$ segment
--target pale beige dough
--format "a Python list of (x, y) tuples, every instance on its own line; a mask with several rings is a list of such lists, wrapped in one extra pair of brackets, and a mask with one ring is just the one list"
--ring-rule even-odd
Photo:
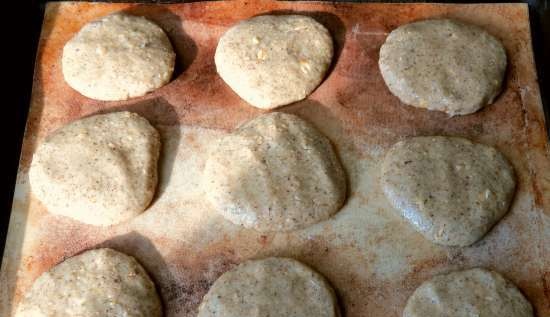
[(38, 147), (33, 157), (29, 173), (31, 189), (51, 213), (66, 216), (88, 224), (99, 225), (112, 225), (130, 219), (140, 214), (152, 200), (157, 182), (157, 164), (160, 148), (160, 137), (155, 128), (151, 126), (147, 120), (134, 113), (126, 112), (116, 112), (111, 114), (96, 115), (75, 121), (53, 132)]
[(261, 231), (283, 231), (299, 229), (326, 219), (338, 211), (345, 200), (346, 190), (345, 174), (329, 140), (308, 123), (294, 115), (276, 112), (259, 116), (240, 127), (232, 133), (224, 137), (212, 150), (206, 164), (203, 180), (207, 198), (220, 213), (233, 223)]
[(442, 245), (467, 246), (481, 239), (507, 212), (513, 197), (516, 182), (513, 168), (502, 154), (492, 147), (471, 142), (465, 138), (435, 136), (431, 137), (413, 137), (397, 143), (387, 152), (382, 164), (382, 187), (390, 202), (404, 218), (429, 240)]
[(491, 103), (500, 92), (507, 64), (506, 53), (500, 41), (479, 27), (452, 20), (443, 19), (439, 20), (427, 20), (404, 25), (392, 31), (380, 49), (379, 67), (384, 80), (390, 91), (404, 103), (412, 106), (445, 112), (451, 116), (470, 114)]
[(262, 260), (248, 261), (225, 273), (214, 283), (204, 298), (199, 308), (198, 317), (240, 317), (244, 316), (257, 317), (313, 317), (334, 317), (339, 316), (338, 309), (334, 293), (331, 287), (322, 276), (296, 260), (285, 258), (268, 258)]
[(63, 47), (62, 66), (63, 74), (66, 81), (70, 86), (85, 96), (90, 98), (109, 101), (118, 100), (125, 100), (132, 97), (142, 96), (149, 92), (162, 86), (170, 81), (173, 72), (175, 61), (175, 55), (169, 39), (159, 26), (143, 17), (133, 16), (122, 13), (115, 13), (87, 24)]
[(153, 283), (144, 269), (134, 258), (111, 249), (95, 249), (67, 259), (49, 270), (36, 279), (31, 288), (25, 292), (24, 296), (16, 312), (15, 317), (89, 317), (93, 316), (110, 317), (160, 317), (162, 313), (161, 303)]
[(331, 35), (325, 27), (310, 17), (295, 15), (285, 15), (275, 16), (267, 15), (256, 17), (243, 21), (232, 27), (220, 38), (215, 55), (215, 60), (217, 71), (224, 81), (243, 99), (255, 107), (266, 109), (274, 108), (304, 99), (320, 84), (331, 62), (333, 55), (333, 45)]
[(423, 283), (409, 298), (403, 313), (403, 317), (510, 317), (533, 317), (533, 310), (531, 305), (514, 285), (495, 272), (477, 268), (437, 276)]

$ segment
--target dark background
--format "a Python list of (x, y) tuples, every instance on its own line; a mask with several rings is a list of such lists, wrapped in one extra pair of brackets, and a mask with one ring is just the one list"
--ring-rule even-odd
[[(12, 0), (10, 4), (2, 4), (2, 19), (3, 26), (0, 30), (0, 50), (3, 64), (0, 91), (0, 126), (3, 130), (0, 136), (3, 140), (0, 152), (2, 171), (0, 178), (1, 189), (0, 196), (0, 255), (3, 253), (10, 215), (13, 193), (18, 166), (22, 139), (28, 110), (30, 102), (35, 55), (46, 1), (30, 0), (24, 0), (14, 4), (18, 0)], [(432, 2), (455, 3), (503, 2), (524, 2), (529, 3), (531, 28), (533, 39), (533, 46), (547, 123), (550, 123), (550, 69), (550, 0), (509, 1), (409, 1), (405, 0), (393, 1), (374, 1), (348, 0), (346, 2)], [(192, 1), (104, 1), (102, 2), (131, 2), (154, 3), (189, 2)], [(333, 2), (343, 2), (345, 1), (329, 1)]]

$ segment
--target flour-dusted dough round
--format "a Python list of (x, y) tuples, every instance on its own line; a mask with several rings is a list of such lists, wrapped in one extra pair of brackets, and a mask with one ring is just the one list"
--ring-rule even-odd
[(404, 103), (417, 107), (446, 112), (450, 115), (463, 115), (475, 112), (487, 104), (491, 103), (500, 91), (507, 64), (505, 49), (497, 39), (479, 27), (451, 20), (442, 19), (416, 22), (401, 26), (390, 33), (380, 50), (379, 66), (383, 77), (390, 91)]
[(270, 109), (304, 99), (321, 83), (333, 57), (333, 45), (331, 35), (325, 27), (310, 17), (297, 15), (287, 15), (273, 16), (267, 15), (252, 18), (241, 22), (231, 28), (220, 38), (215, 55), (215, 61), (218, 73), (227, 84), (243, 99), (253, 106), (264, 109)]
[(492, 317), (533, 317), (533, 310), (531, 305), (514, 285), (495, 272), (477, 268), (437, 276), (423, 283), (409, 298), (403, 313), (403, 317), (471, 317), (475, 316)]
[(125, 100), (132, 97), (142, 96), (151, 91), (160, 87), (169, 82), (173, 72), (175, 61), (175, 55), (169, 39), (161, 28), (146, 18), (119, 13), (115, 13), (87, 24), (64, 46), (62, 60), (62, 67), (64, 78), (70, 86), (85, 96), (95, 99), (108, 101), (119, 100)]
[(507, 212), (515, 190), (515, 177), (513, 168), (502, 154), (492, 147), (474, 143), (462, 138), (434, 136), (432, 137), (413, 137), (397, 143), (388, 151), (382, 164), (382, 183), (384, 192), (394, 207), (420, 232), (428, 239), (441, 245), (467, 246), (482, 238), (491, 228)]
[(69, 258), (41, 275), (24, 295), (16, 313), (16, 317), (89, 317), (93, 316), (110, 317), (160, 317), (162, 313), (161, 303), (153, 283), (144, 269), (134, 258), (111, 249), (104, 248), (87, 251), (79, 255)]
[(296, 260), (285, 258), (268, 258), (266, 259), (246, 262), (223, 274), (212, 286), (199, 307), (198, 317), (226, 317), (259, 316), (282, 317), (334, 317), (338, 316), (338, 308), (334, 292), (331, 287), (322, 276)]
[(326, 219), (338, 211), (345, 199), (346, 189), (345, 174), (329, 140), (308, 123), (294, 115), (276, 112), (259, 116), (223, 138), (211, 152), (205, 167), (204, 183), (207, 197), (215, 207), (220, 212), (231, 222), (261, 231), (284, 231), (302, 228)]
[(95, 225), (111, 225), (130, 219), (140, 214), (152, 200), (157, 182), (157, 164), (160, 148), (160, 136), (147, 120), (134, 113), (126, 112), (116, 112), (111, 114), (96, 115), (72, 122), (49, 135), (43, 143), (39, 145), (33, 157), (29, 173), (32, 192), (43, 202), (49, 212), (73, 218), (82, 222)]

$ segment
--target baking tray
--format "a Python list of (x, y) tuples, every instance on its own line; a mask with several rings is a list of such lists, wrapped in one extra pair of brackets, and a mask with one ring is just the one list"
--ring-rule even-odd
[[(134, 256), (145, 266), (156, 282), (164, 303), (166, 316), (194, 316), (201, 298), (219, 275), (246, 259), (277, 255), (297, 258), (324, 274), (336, 289), (344, 316), (400, 316), (407, 297), (423, 281), (436, 274), (462, 268), (480, 266), (496, 269), (518, 285), (535, 307), (539, 316), (548, 316), (550, 311), (550, 154), (532, 51), (528, 7), (523, 4), (370, 4), (256, 1), (226, 1), (159, 5), (127, 4), (106, 4), (58, 2), (47, 5), (39, 43), (31, 103), (23, 145), (0, 280), (0, 316), (8, 316), (35, 278), (60, 261), (89, 248), (109, 246)], [(328, 27), (337, 43), (335, 61), (325, 82), (306, 100), (280, 109), (310, 120), (334, 142), (349, 178), (349, 197), (344, 208), (331, 219), (305, 229), (287, 233), (260, 233), (233, 225), (222, 218), (205, 202), (199, 186), (206, 150), (210, 144), (239, 124), (261, 114), (238, 98), (216, 74), (213, 55), (219, 36), (235, 22), (258, 14), (296, 12), (311, 15)], [(142, 215), (127, 223), (106, 228), (84, 225), (66, 218), (50, 215), (29, 191), (27, 172), (34, 148), (54, 129), (83, 116), (128, 108), (146, 117), (161, 131), (163, 146), (160, 164), (160, 184), (153, 205)], [(379, 164), (385, 150), (395, 142), (407, 136), (432, 134), (459, 135), (497, 147), (511, 160), (518, 175), (518, 189), (511, 211), (483, 240), (468, 248), (448, 248), (430, 243), (403, 221), (388, 204), (379, 187)], [(501, 39), (507, 51), (510, 64), (504, 91), (494, 104), (473, 115), (449, 118), (445, 115), (402, 105), (385, 87), (377, 67), (378, 50), (388, 32), (404, 23), (431, 17), (451, 17), (480, 25)], [(99, 102), (83, 97), (67, 86), (62, 77), (60, 66), (61, 50), (66, 41), (88, 21), (118, 10), (146, 16), (161, 25), (169, 34), (178, 56), (175, 78), (171, 83), (144, 97), (122, 102)]]

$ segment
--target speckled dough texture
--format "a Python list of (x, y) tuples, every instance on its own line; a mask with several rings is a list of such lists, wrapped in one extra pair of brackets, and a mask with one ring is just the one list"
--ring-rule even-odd
[(338, 317), (338, 309), (334, 293), (331, 287), (322, 276), (296, 260), (285, 258), (267, 258), (267, 259), (245, 262), (234, 269), (223, 274), (212, 286), (199, 307), (198, 317), (240, 317), (244, 316), (257, 317), (312, 317)]
[(382, 164), (382, 184), (385, 194), (393, 206), (421, 233), (428, 239), (438, 244), (456, 246), (467, 246), (479, 240), (501, 219), (508, 210), (515, 190), (515, 177), (513, 168), (501, 153), (489, 146), (473, 143), (466, 139), (455, 137), (432, 136), (434, 137), (413, 137), (397, 143), (388, 151)]
[(329, 140), (307, 122), (294, 115), (276, 112), (260, 116), (246, 123), (231, 134), (224, 137), (212, 150), (205, 166), (204, 187), (209, 201), (231, 222), (261, 231), (286, 231), (302, 228), (326, 219), (338, 211), (345, 200), (346, 190), (345, 174)]
[(437, 276), (423, 283), (409, 298), (402, 317), (449, 317), (471, 317), (475, 316), (492, 317), (533, 317), (533, 310), (531, 305), (514, 285), (495, 272), (477, 268)]
[(147, 120), (134, 113), (126, 112), (117, 112), (108, 114), (96, 115), (75, 121), (53, 132), (37, 149), (30, 167), (29, 176), (32, 192), (38, 197), (51, 213), (69, 217), (87, 224), (100, 225), (112, 225), (130, 219), (140, 214), (152, 200), (157, 182), (157, 164), (160, 148), (160, 137), (155, 128), (151, 126)]
[(26, 293), (16, 313), (15, 317), (89, 317), (93, 316), (112, 317), (160, 317), (162, 313), (161, 303), (153, 283), (144, 269), (134, 258), (111, 249), (94, 249), (70, 258), (57, 265), (40, 276)]
[(243, 99), (253, 106), (264, 109), (270, 109), (304, 99), (320, 84), (331, 62), (333, 55), (333, 42), (330, 34), (324, 26), (309, 17), (297, 15), (287, 15), (273, 16), (267, 15), (255, 17), (241, 22), (231, 28), (220, 38), (215, 55), (215, 62), (218, 73), (229, 86)]
[(384, 80), (390, 91), (406, 104), (421, 108), (442, 111), (452, 116), (470, 114), (491, 103), (500, 92), (507, 64), (506, 52), (500, 41), (479, 27), (452, 20), (443, 19), (439, 20), (427, 20), (404, 25), (392, 31), (380, 49), (379, 67)]
[(160, 27), (143, 17), (133, 16), (121, 13), (115, 13), (85, 25), (63, 48), (62, 65), (63, 74), (66, 81), (70, 86), (85, 96), (90, 98), (109, 101), (126, 99), (143, 95), (169, 82), (173, 72), (175, 60), (175, 55), (169, 39)]

